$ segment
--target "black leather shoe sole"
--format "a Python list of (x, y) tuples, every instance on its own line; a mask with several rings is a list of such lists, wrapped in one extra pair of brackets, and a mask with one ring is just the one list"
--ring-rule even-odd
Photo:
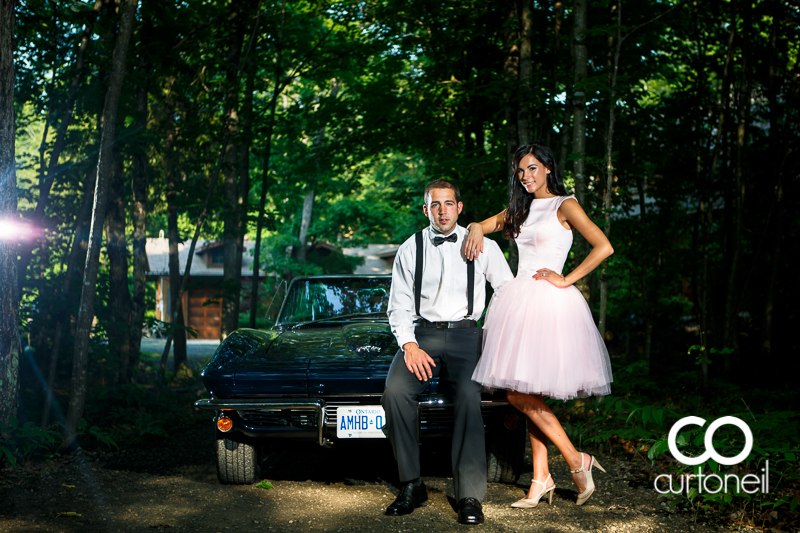
[(475, 525), (484, 523), (484, 516), (482, 513), (481, 515), (477, 515), (463, 516), (459, 515), (458, 522), (462, 524)]
[(402, 516), (407, 515), (413, 512), (416, 508), (423, 507), (427, 506), (427, 502), (421, 502), (412, 507), (396, 507), (390, 506), (385, 510), (385, 515), (390, 516)]
[(458, 522), (462, 524), (473, 525), (484, 523), (484, 514), (482, 510), (482, 506), (479, 501), (474, 498), (464, 498), (458, 502)]
[(402, 486), (398, 497), (386, 509), (385, 514), (389, 516), (401, 516), (410, 514), (417, 508), (426, 505), (428, 498), (427, 490), (424, 484), (416, 485), (409, 483)]

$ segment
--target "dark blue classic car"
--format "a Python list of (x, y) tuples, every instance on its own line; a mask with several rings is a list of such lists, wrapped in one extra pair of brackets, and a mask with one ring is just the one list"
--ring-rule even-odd
[[(243, 484), (257, 482), (259, 475), (258, 447), (267, 439), (289, 439), (315, 441), (321, 446), (344, 445), (352, 439), (384, 438), (381, 428), (386, 419), (379, 402), (389, 367), (398, 347), (389, 327), (386, 312), (391, 276), (350, 276), (296, 277), (289, 286), (275, 326), (269, 331), (238, 329), (224, 340), (202, 373), (203, 381), (212, 398), (196, 402), (197, 407), (213, 410), (217, 437), (217, 472), (223, 484)], [(508, 405), (502, 393), (495, 395), (484, 394), (482, 405), (486, 431), (489, 481), (515, 482), (523, 466), (525, 424), (518, 412)], [(445, 385), (434, 378), (419, 399), (419, 440), (446, 437), (451, 433), (453, 410)]]

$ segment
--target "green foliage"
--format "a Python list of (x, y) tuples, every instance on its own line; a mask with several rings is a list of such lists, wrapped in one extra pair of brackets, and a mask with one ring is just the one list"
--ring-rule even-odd
[(177, 376), (170, 373), (162, 378), (152, 366), (147, 371), (147, 378), (154, 380), (155, 384), (147, 385), (137, 383), (121, 385), (100, 391), (92, 399), (91, 406), (102, 406), (102, 409), (92, 408), (94, 417), (115, 441), (127, 446), (141, 444), (152, 438), (169, 438), (170, 434), (195, 424), (201, 416), (194, 410), (193, 403), (199, 390), (197, 378), (184, 374)]
[[(782, 509), (792, 513), (799, 504), (794, 492), (800, 485), (800, 469), (796, 460), (800, 455), (800, 411), (788, 411), (779, 407), (797, 399), (797, 391), (790, 393), (791, 399), (774, 391), (751, 391), (748, 396), (756, 398), (764, 410), (751, 412), (738, 387), (718, 382), (710, 383), (711, 390), (702, 395), (683, 389), (681, 395), (675, 395), (674, 379), (663, 381), (651, 379), (641, 361), (615, 369), (615, 394), (597, 403), (574, 401), (567, 404), (566, 410), (574, 415), (564, 426), (571, 439), (590, 443), (610, 445), (615, 450), (620, 446), (648, 462), (647, 481), (652, 484), (657, 474), (669, 474), (675, 481), (688, 474), (734, 474), (741, 477), (747, 474), (763, 475), (762, 470), (769, 460), (770, 492), (749, 494), (730, 484), (731, 490), (714, 494), (697, 490), (696, 484), (671, 498), (671, 505), (685, 505), (697, 512), (701, 510), (730, 512), (739, 509), (749, 509), (756, 514), (761, 509)], [(708, 420), (704, 427), (688, 426), (679, 433), (676, 442), (682, 454), (695, 457), (705, 451), (704, 440), (708, 423), (722, 416), (735, 416), (746, 422), (753, 432), (754, 445), (750, 455), (740, 464), (725, 468), (712, 459), (694, 468), (668, 459), (667, 433), (674, 422), (690, 414)], [(731, 457), (739, 453), (744, 445), (743, 432), (731, 426), (723, 426), (714, 433), (713, 446), (721, 456)], [(678, 374), (679, 380), (697, 373)], [(670, 399), (663, 403), (655, 403), (653, 398)]]
[[(43, 428), (29, 421), (22, 424), (15, 418), (11, 418), (8, 425), (0, 423), (0, 459), (5, 458), (12, 466), (16, 466), (20, 461), (27, 461), (37, 457), (42, 457), (48, 459), (58, 456), (66, 441), (63, 436), (66, 432), (62, 425), (58, 429)], [(76, 437), (91, 436), (97, 441), (109, 447), (119, 448), (112, 436), (97, 426), (90, 425), (85, 419), (81, 419), (75, 431)]]
[(101, 443), (111, 447), (119, 448), (116, 442), (109, 433), (97, 426), (90, 426), (85, 419), (81, 419), (76, 428), (76, 436), (90, 435)]
[(39, 427), (31, 422), (25, 422), (21, 426), (16, 418), (11, 418), (8, 425), (0, 423), (0, 451), (5, 458), (12, 466), (16, 466), (18, 461), (28, 461), (34, 454), (49, 455), (54, 453), (63, 442), (61, 434), (56, 431)]
[(268, 490), (274, 488), (274, 485), (270, 482), (266, 480), (264, 480), (254, 486), (258, 488), (266, 489)]

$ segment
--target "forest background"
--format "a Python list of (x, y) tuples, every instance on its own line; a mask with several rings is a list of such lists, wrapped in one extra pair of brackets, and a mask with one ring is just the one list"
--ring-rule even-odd
[[(617, 375), (637, 384), (640, 401), (660, 413), (676, 414), (681, 395), (715, 415), (736, 408), (781, 415), (772, 422), (794, 426), (788, 446), (797, 449), (795, 373), (798, 284), (793, 281), (800, 227), (787, 202), (798, 193), (800, 3), (788, 0), (638, 1), (607, 0), (309, 1), (1, 0), (0, 221), (0, 423), (36, 422), (43, 431), (56, 418), (72, 436), (103, 416), (98, 402), (108, 401), (109, 384), (130, 391), (153, 364), (140, 353), (142, 335), (153, 325), (154, 288), (145, 281), (145, 238), (165, 233), (171, 245), (171, 286), (187, 288), (177, 269), (177, 243), (221, 241), (225, 251), (222, 332), (269, 325), (266, 309), (280, 282), (300, 274), (352, 271), (356, 264), (342, 255), (323, 261), (312, 251), (314, 242), (345, 246), (399, 242), (427, 223), (420, 210), (424, 183), (443, 176), (457, 182), (463, 194), (463, 224), (500, 212), (506, 204), (510, 157), (519, 144), (539, 140), (552, 146), (571, 192), (612, 241), (616, 253), (582, 285), (611, 352)], [(242, 291), (239, 277), (244, 237), (257, 241), (257, 266), (267, 279)], [(177, 371), (186, 360), (186, 330), (170, 327)], [(574, 268), (588, 251), (579, 238), (565, 269)], [(652, 435), (636, 438), (657, 443), (665, 421), (651, 416)], [(498, 239), (515, 267), (514, 243)], [(613, 403), (630, 418), (637, 408)], [(798, 505), (795, 492), (777, 505)], [(139, 430), (146, 423), (137, 407)]]

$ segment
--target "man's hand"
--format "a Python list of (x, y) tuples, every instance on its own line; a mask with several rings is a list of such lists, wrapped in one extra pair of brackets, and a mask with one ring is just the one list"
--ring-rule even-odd
[(419, 381), (426, 381), (432, 377), (432, 372), (431, 367), (437, 367), (431, 357), (415, 343), (410, 342), (403, 345), (405, 363), (408, 370), (416, 376)]

